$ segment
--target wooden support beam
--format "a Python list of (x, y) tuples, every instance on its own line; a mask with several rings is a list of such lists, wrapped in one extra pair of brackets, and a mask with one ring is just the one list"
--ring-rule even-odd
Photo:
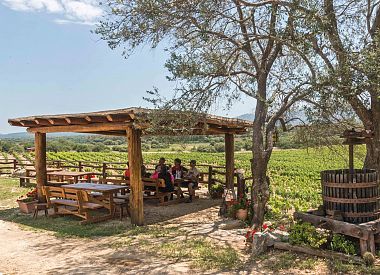
[(110, 114), (106, 116), (109, 121), (114, 122), (122, 122), (131, 121), (131, 117), (127, 114)]
[(59, 126), (62, 125), (68, 125), (69, 123), (63, 118), (49, 118), (48, 121), (49, 121), (51, 125)]
[(226, 184), (229, 189), (233, 191), (233, 194), (235, 194), (234, 189), (234, 135), (232, 134), (225, 134), (225, 151), (226, 171)]
[(290, 251), (307, 254), (324, 258), (343, 261), (346, 262), (358, 264), (364, 264), (364, 260), (357, 256), (352, 256), (350, 255), (337, 252), (319, 249), (316, 249), (304, 246), (298, 246), (292, 245), (288, 243), (282, 242), (275, 242), (274, 244), (274, 248), (277, 249)]
[(360, 239), (365, 240), (365, 241), (369, 239), (370, 231), (369, 229), (363, 226), (358, 225), (332, 219), (321, 216), (317, 216), (312, 214), (300, 212), (294, 212), (294, 218), (310, 223), (317, 227), (333, 231), (332, 232), (346, 235)]
[(34, 121), (33, 121), (24, 120), (20, 121), (21, 125), (25, 127), (32, 127), (37, 126), (37, 123)]
[(34, 120), (38, 126), (47, 126), (52, 125), (48, 119), (44, 119), (38, 118)]
[(36, 134), (35, 132), (35, 160), (36, 178), (38, 195), (39, 201), (44, 201), (45, 199), (43, 195), (43, 185), (44, 187), (47, 180), (46, 161), (46, 134), (37, 132)]
[(65, 119), (68, 123), (69, 124), (83, 125), (88, 124), (88, 121), (83, 117), (79, 118), (81, 117), (66, 117)]
[(46, 127), (42, 127), (28, 128), (27, 131), (30, 132), (34, 133), (38, 132), (43, 133), (68, 132), (77, 132), (81, 133), (92, 132), (100, 132), (111, 131), (122, 130), (124, 131), (132, 124), (128, 123), (93, 123), (95, 124), (81, 125), (72, 125), (62, 126)]
[(128, 155), (130, 174), (131, 200), (130, 198), (131, 223), (140, 226), (144, 224), (143, 201), (143, 189), (141, 171), (142, 162), (141, 139), (141, 130), (131, 127), (127, 130), (128, 146)]
[[(100, 123), (107, 122), (109, 121), (106, 116), (94, 115), (88, 115), (90, 116), (86, 116), (85, 118), (88, 122), (93, 123)], [(124, 132), (123, 134), (125, 134)]]

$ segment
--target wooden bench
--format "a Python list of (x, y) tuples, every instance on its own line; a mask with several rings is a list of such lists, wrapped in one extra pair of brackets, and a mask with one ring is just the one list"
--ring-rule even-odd
[(80, 190), (58, 187), (47, 186), (43, 189), (45, 194), (48, 208), (54, 207), (54, 215), (75, 215), (85, 220), (80, 222), (82, 224), (103, 221), (106, 217), (99, 216), (95, 217), (91, 215), (90, 211), (99, 209), (104, 207), (102, 205), (90, 202), (87, 192)]
[(30, 176), (19, 176), (20, 183), (20, 187), (27, 187), (30, 183), (31, 180), (35, 180), (37, 178)]

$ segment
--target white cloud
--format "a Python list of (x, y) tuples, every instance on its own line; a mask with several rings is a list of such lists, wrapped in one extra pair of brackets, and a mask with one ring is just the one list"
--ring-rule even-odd
[(86, 24), (94, 24), (97, 20), (102, 15), (103, 11), (99, 6), (96, 0), (0, 0), (0, 4), (1, 3), (10, 8), (17, 11), (44, 12), (58, 15), (63, 18), (58, 18), (54, 21), (59, 24), (69, 24), (73, 23)]

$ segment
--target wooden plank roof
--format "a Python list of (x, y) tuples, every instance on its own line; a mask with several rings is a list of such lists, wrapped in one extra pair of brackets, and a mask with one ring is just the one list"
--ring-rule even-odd
[[(142, 129), (144, 134), (155, 135), (159, 135), (160, 133), (149, 130), (152, 123), (152, 115), (156, 114), (157, 110), (142, 108), (129, 108), (123, 109), (85, 113), (71, 114), (47, 115), (25, 117), (17, 118), (8, 120), (9, 124), (13, 126), (26, 127), (28, 132), (39, 132), (43, 133), (62, 132), (72, 132), (89, 133), (111, 135), (126, 135), (126, 131), (129, 127), (133, 127)], [(198, 135), (200, 134), (213, 135), (228, 133), (241, 134), (245, 133), (252, 128), (252, 121), (230, 118), (205, 114), (194, 113), (197, 125), (196, 127), (192, 128), (189, 134)], [(176, 111), (170, 111), (175, 116), (179, 116), (186, 112)], [(182, 130), (173, 128), (171, 132), (174, 135)]]

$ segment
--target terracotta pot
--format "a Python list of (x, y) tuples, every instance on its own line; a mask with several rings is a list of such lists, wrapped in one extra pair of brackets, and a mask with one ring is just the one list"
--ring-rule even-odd
[(246, 209), (238, 209), (236, 212), (236, 218), (240, 220), (245, 221), (247, 219), (248, 215), (248, 210)]
[(25, 202), (21, 201), (17, 201), (19, 206), (20, 212), (28, 214), (33, 213), (35, 208), (35, 203), (36, 205), (37, 201)]

